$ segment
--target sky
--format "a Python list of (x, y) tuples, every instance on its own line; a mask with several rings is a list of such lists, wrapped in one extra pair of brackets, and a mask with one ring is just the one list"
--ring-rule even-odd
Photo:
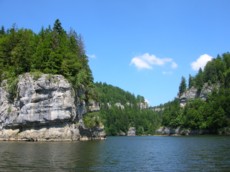
[(89, 59), (89, 64), (92, 71), (95, 82), (105, 82), (121, 88), (133, 94), (144, 96), (149, 105), (154, 106), (173, 100), (177, 95), (182, 75), (187, 79), (190, 73), (193, 77), (201, 67), (203, 69), (207, 62), (220, 55), (230, 50), (230, 0), (134, 0), (32, 0), (0, 0), (0, 25), (10, 29), (14, 23), (19, 28), (28, 28), (38, 33), (42, 27), (52, 26), (57, 18), (60, 20), (64, 29), (68, 31), (72, 28), (83, 37), (86, 53)]

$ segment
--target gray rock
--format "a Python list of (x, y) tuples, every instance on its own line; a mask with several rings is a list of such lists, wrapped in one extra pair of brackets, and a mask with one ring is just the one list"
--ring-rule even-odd
[(177, 133), (177, 129), (173, 129), (168, 127), (161, 127), (154, 132), (158, 135), (172, 135), (177, 134), (176, 131)]
[(90, 100), (89, 103), (88, 108), (90, 113), (91, 112), (100, 111), (100, 107), (99, 103), (93, 100)]
[(114, 104), (117, 108), (119, 108), (123, 110), (125, 108), (124, 105), (123, 105), (119, 102), (118, 102)]
[[(54, 75), (44, 74), (39, 78), (36, 81), (31, 74), (27, 73), (19, 76), (19, 81), (17, 87), (17, 95), (12, 103), (8, 100), (9, 94), (7, 91), (7, 85), (6, 81), (2, 82), (0, 89), (0, 139), (3, 140), (9, 139), (10, 140), (22, 140), (26, 139), (39, 140), (79, 140), (81, 136), (79, 130), (80, 122), (83, 116), (87, 111), (86, 105), (85, 101), (80, 99), (85, 92), (84, 89), (76, 90), (77, 95), (71, 86), (71, 84), (61, 75)], [(75, 124), (79, 123), (79, 125)]]
[(118, 136), (126, 136), (126, 133), (122, 131), (121, 130), (118, 134)]
[(127, 133), (127, 136), (136, 136), (136, 131), (135, 127), (130, 127)]
[(189, 135), (199, 135), (208, 134), (212, 133), (212, 131), (199, 129), (193, 130), (185, 128), (179, 128), (181, 127), (175, 128), (165, 127), (161, 127), (154, 132), (158, 135), (178, 136), (184, 135), (188, 136)]
[(210, 85), (207, 83), (205, 83), (202, 88), (201, 90), (196, 89), (198, 88), (193, 87), (189, 89), (188, 89), (179, 97), (180, 101), (180, 106), (183, 107), (186, 105), (187, 101), (197, 98), (199, 98), (205, 101), (207, 99), (208, 95), (210, 95), (211, 94), (213, 90), (217, 89), (218, 90), (220, 86), (219, 84), (211, 85)]

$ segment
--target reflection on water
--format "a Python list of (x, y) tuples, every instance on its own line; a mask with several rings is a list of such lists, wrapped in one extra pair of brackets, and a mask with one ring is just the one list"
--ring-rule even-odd
[(110, 137), (105, 141), (71, 142), (0, 142), (0, 171), (228, 171), (230, 168), (230, 151), (229, 147), (230, 143), (230, 137), (206, 136), (198, 137)]

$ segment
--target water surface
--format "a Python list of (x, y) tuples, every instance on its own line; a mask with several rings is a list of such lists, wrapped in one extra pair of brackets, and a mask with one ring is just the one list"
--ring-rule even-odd
[(0, 142), (0, 171), (87, 171), (159, 171), (230, 171), (230, 137), (216, 136), (177, 137), (170, 137), (150, 136), (148, 137), (108, 137), (106, 141), (71, 142)]

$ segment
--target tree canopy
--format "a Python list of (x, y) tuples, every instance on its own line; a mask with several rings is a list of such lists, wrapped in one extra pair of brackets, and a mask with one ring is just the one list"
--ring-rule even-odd
[(180, 96), (186, 91), (187, 87), (186, 81), (185, 77), (182, 77), (181, 82), (179, 88), (179, 94)]
[(72, 84), (75, 88), (84, 86), (88, 93), (90, 93), (90, 89), (93, 84), (93, 76), (88, 64), (88, 59), (85, 53), (84, 46), (81, 36), (71, 29), (68, 33), (65, 31), (59, 19), (57, 19), (54, 23), (53, 27), (44, 28), (42, 27), (39, 33), (35, 33), (29, 29), (18, 29), (14, 24), (12, 28), (6, 30), (2, 26), (0, 33), (0, 81), (10, 78), (15, 77), (26, 72), (37, 72), (53, 74), (60, 74), (66, 77)]

